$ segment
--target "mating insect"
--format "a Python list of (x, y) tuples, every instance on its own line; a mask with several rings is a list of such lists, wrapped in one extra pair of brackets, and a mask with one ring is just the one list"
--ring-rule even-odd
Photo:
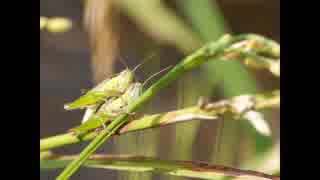
[(84, 121), (81, 125), (71, 129), (71, 131), (77, 133), (75, 134), (80, 134), (88, 131), (96, 129), (102, 126), (104, 127), (106, 122), (110, 121), (114, 118), (124, 113), (127, 113), (127, 107), (141, 95), (143, 88), (144, 85), (151, 79), (157, 75), (165, 70), (166, 70), (171, 67), (170, 66), (154, 74), (147, 79), (143, 84), (138, 82), (134, 83), (132, 83), (125, 93), (119, 97), (113, 97), (108, 100), (102, 105), (98, 109), (95, 113), (92, 113), (90, 117)]
[(131, 83), (133, 83), (135, 75), (134, 76), (135, 71), (145, 63), (151, 59), (155, 54), (151, 54), (151, 56), (147, 57), (144, 61), (131, 70), (128, 67), (124, 61), (121, 61), (127, 68), (114, 77), (110, 79), (107, 79), (103, 81), (84, 95), (74, 101), (70, 103), (65, 104), (64, 109), (69, 110), (88, 108), (87, 113), (86, 111), (87, 116), (96, 110), (96, 107), (102, 104), (107, 98), (112, 97), (118, 97), (120, 96), (127, 90)]
[(133, 82), (134, 78), (134, 73), (128, 69), (127, 69), (123, 71), (118, 75), (110, 79), (107, 79), (102, 82), (82, 96), (76, 100), (72, 102), (65, 105), (64, 107), (66, 110), (81, 109), (95, 105), (103, 103), (107, 98), (112, 97), (118, 97), (125, 92), (132, 82)]
[[(66, 110), (81, 109), (87, 108), (86, 109), (83, 119), (82, 118), (82, 123), (86, 122), (93, 114), (97, 112), (98, 108), (103, 104), (111, 97), (120, 97), (128, 88), (134, 79), (134, 72), (140, 67), (154, 56), (154, 54), (146, 58), (143, 62), (138, 65), (131, 71), (128, 67), (125, 61), (121, 61), (127, 68), (116, 76), (110, 79), (105, 80), (89, 91), (84, 95), (72, 102), (65, 105), (64, 107)], [(109, 103), (111, 99), (110, 98)]]
[(92, 114), (88, 119), (79, 126), (72, 129), (70, 130), (77, 133), (78, 134), (89, 131), (90, 130), (96, 129), (102, 126), (108, 121), (110, 121), (117, 116), (123, 113), (127, 113), (127, 109), (128, 105), (138, 98), (141, 94), (142, 90), (142, 84), (140, 83), (132, 83), (125, 93), (121, 96), (117, 98), (114, 97), (108, 100), (98, 109), (96, 113)]

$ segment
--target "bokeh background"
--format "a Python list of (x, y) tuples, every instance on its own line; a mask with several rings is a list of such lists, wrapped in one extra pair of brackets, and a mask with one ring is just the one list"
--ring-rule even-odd
[[(118, 60), (122, 58), (132, 68), (153, 54), (152, 59), (141, 68), (136, 74), (137, 78), (142, 81), (152, 74), (169, 65), (174, 65), (186, 55), (208, 41), (216, 39), (226, 32), (239, 33), (257, 33), (280, 42), (280, 0), (274, 0), (166, 0), (121, 0), (117, 1), (95, 0), (86, 1), (74, 0), (40, 0), (40, 15), (48, 17), (62, 16), (71, 19), (73, 23), (72, 29), (64, 33), (54, 34), (44, 31), (40, 31), (40, 138), (46, 137), (65, 132), (69, 128), (79, 124), (83, 115), (83, 111), (72, 111), (68, 112), (63, 109), (63, 104), (74, 99), (98, 82), (114, 73), (120, 72), (125, 66)], [(272, 128), (272, 137), (265, 137), (260, 135), (245, 121), (230, 121), (226, 119), (209, 122), (192, 122), (128, 134), (114, 138), (98, 150), (103, 153), (146, 155), (165, 159), (206, 161), (212, 163), (236, 167), (245, 167), (248, 162), (254, 162), (267, 161), (263, 163), (257, 163), (255, 169), (268, 173), (280, 171), (279, 148), (280, 139), (279, 110), (273, 109), (264, 112), (267, 120)], [(209, 96), (213, 101), (241, 94), (267, 91), (280, 88), (279, 80), (266, 71), (249, 71), (236, 62), (221, 63), (211, 62), (194, 71), (187, 74), (156, 97), (144, 108), (143, 112), (152, 113), (167, 111), (195, 104), (200, 96)], [(120, 172), (82, 168), (73, 179), (189, 179), (150, 174)], [(78, 153), (88, 144), (84, 143), (55, 150), (55, 152), (67, 154)], [(53, 179), (60, 171), (41, 172), (41, 179)]]

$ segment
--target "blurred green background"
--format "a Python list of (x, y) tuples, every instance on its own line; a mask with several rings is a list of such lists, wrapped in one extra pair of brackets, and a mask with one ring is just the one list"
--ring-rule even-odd
[[(83, 115), (82, 111), (64, 111), (63, 104), (72, 100), (79, 96), (82, 90), (88, 89), (101, 80), (125, 68), (118, 59), (123, 58), (128, 64), (132, 68), (151, 54), (155, 54), (152, 59), (137, 72), (137, 78), (142, 81), (152, 74), (167, 66), (176, 64), (180, 59), (206, 42), (216, 39), (226, 32), (237, 33), (257, 33), (280, 42), (280, 0), (221, 0), (217, 1), (209, 0), (121, 0), (117, 1), (95, 0), (80, 1), (76, 0), (41, 0), (40, 5), (40, 15), (48, 17), (63, 16), (71, 19), (73, 23), (72, 30), (59, 34), (54, 34), (43, 31), (40, 34), (40, 134), (41, 138), (64, 132), (69, 128), (79, 124)], [(279, 110), (269, 110), (264, 112), (272, 130), (272, 137), (264, 137), (260, 135), (251, 127), (247, 121), (235, 121), (221, 120), (210, 122), (192, 122), (129, 134), (114, 138), (100, 149), (99, 152), (144, 155), (177, 160), (197, 160), (229, 166), (254, 168), (263, 172), (272, 173), (279, 170), (280, 163), (279, 156), (280, 131), (279, 122)], [(174, 85), (162, 92), (147, 105), (143, 112), (150, 113), (163, 112), (195, 104), (200, 96), (209, 96), (213, 101), (242, 94), (267, 91), (280, 88), (279, 80), (266, 71), (248, 71), (236, 62), (204, 64), (200, 69), (187, 74)], [(189, 179), (149, 174), (119, 172), (83, 168), (75, 175), (75, 179)], [(87, 143), (59, 149), (58, 153), (79, 153)], [(41, 179), (53, 179), (60, 171), (41, 172)], [(277, 163), (269, 165), (269, 161)]]

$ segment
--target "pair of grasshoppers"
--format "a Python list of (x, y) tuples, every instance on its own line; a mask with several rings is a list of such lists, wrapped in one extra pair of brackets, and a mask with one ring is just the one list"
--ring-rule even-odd
[(153, 77), (161, 72), (167, 68), (149, 77), (143, 84), (139, 82), (134, 82), (134, 72), (140, 66), (138, 65), (132, 71), (128, 68), (124, 70), (120, 73), (112, 78), (104, 80), (95, 87), (87, 92), (82, 96), (71, 103), (65, 104), (64, 108), (67, 110), (82, 109), (86, 109), (85, 113), (82, 120), (82, 124), (76, 127), (71, 129), (70, 131), (76, 134), (81, 134), (89, 131), (98, 129), (105, 126), (105, 124), (113, 119), (123, 113), (127, 113), (127, 107), (135, 100), (141, 95), (144, 84)]

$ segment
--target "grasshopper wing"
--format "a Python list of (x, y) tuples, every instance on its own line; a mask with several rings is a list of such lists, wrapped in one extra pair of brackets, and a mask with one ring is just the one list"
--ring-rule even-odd
[(91, 105), (99, 104), (103, 102), (106, 98), (114, 96), (118, 96), (122, 93), (121, 92), (114, 90), (110, 90), (107, 92), (94, 92), (90, 91), (86, 94), (82, 96), (76, 100), (70, 103), (65, 104), (64, 108), (67, 110), (71, 110), (85, 108)]
[(122, 95), (124, 91), (125, 92), (132, 82), (134, 77), (133, 72), (131, 72), (131, 71), (127, 69), (123, 71), (118, 75), (110, 79), (107, 79), (100, 83), (95, 87), (85, 94), (78, 99), (72, 102), (65, 105), (64, 107), (66, 110), (70, 110), (82, 108), (85, 108), (91, 105), (97, 105), (101, 103), (106, 99), (110, 97), (118, 97)]

